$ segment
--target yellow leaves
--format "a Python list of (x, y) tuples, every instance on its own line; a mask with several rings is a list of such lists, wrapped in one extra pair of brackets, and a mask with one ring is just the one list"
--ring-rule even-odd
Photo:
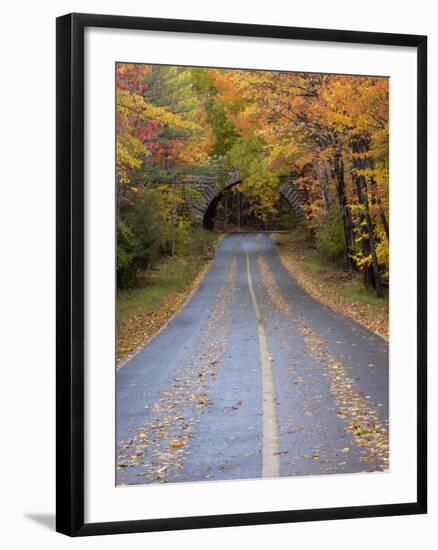
[(147, 154), (147, 152), (139, 140), (128, 134), (124, 134), (118, 136), (116, 152), (117, 156), (117, 162), (118, 166), (126, 166), (132, 168), (140, 168), (142, 164), (142, 160), (138, 157), (143, 154)]
[(342, 130), (345, 126), (349, 126), (351, 122), (350, 118), (345, 114), (334, 111), (327, 110), (326, 115), (326, 122), (330, 124), (334, 129), (338, 130)]
[(174, 440), (170, 442), (169, 446), (173, 448), (177, 448), (184, 447), (185, 446), (185, 442), (181, 440)]
[(292, 161), (298, 161), (299, 155), (299, 147), (296, 142), (290, 139), (285, 141), (282, 141), (274, 138), (274, 144), (269, 149), (269, 164), (272, 169), (276, 169), (289, 168)]
[(378, 232), (378, 241), (376, 245), (376, 250), (377, 260), (379, 264), (384, 268), (382, 273), (384, 277), (389, 277), (389, 243), (384, 230), (380, 229)]
[(370, 266), (372, 261), (372, 259), (371, 254), (365, 256), (361, 251), (356, 252), (358, 253), (352, 254), (350, 256), (355, 262), (355, 263), (359, 269)]
[(182, 117), (162, 107), (147, 103), (141, 95), (119, 90), (117, 93), (117, 114), (126, 119), (135, 115), (136, 121), (142, 121), (146, 122), (151, 120), (164, 127), (170, 127), (178, 129), (195, 130), (199, 130), (199, 125), (192, 121), (183, 119)]
[(143, 456), (144, 453), (138, 453), (131, 455), (130, 458), (135, 461), (138, 460), (139, 457)]
[(303, 457), (304, 458), (310, 459), (317, 460), (320, 458), (320, 454), (318, 453), (312, 453), (310, 454), (304, 454)]
[(212, 134), (210, 126), (206, 121), (204, 98), (199, 95), (192, 82), (190, 69), (178, 67), (158, 67), (127, 64), (117, 64), (116, 122), (117, 136), (117, 175), (119, 184), (126, 187), (132, 187), (133, 180), (143, 168), (147, 158), (148, 166), (162, 166), (170, 162), (172, 166), (205, 164), (208, 160), (208, 153), (212, 146)]

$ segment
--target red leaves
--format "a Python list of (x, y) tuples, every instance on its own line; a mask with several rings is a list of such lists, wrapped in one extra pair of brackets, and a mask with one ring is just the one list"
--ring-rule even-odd
[[(158, 137), (159, 133), (157, 130), (157, 123), (153, 121), (149, 121), (144, 125), (135, 129), (134, 132), (135, 137), (143, 142), (146, 142), (150, 140)], [(158, 145), (156, 142), (152, 145)], [(149, 146), (150, 144), (146, 144)]]
[(148, 85), (142, 81), (143, 77), (150, 71), (150, 66), (138, 64), (139, 65), (131, 64), (117, 64), (116, 69), (116, 85), (118, 90), (123, 91), (128, 91), (140, 94), (148, 89)]

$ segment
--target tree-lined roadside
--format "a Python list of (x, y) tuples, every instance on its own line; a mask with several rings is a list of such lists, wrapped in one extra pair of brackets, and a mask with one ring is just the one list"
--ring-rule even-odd
[[(381, 77), (268, 71), (257, 71), (142, 65), (119, 63), (117, 67), (116, 125), (117, 133), (117, 282), (119, 290), (136, 286), (139, 270), (148, 269), (156, 262), (169, 256), (179, 255), (200, 220), (194, 213), (194, 205), (201, 192), (190, 183), (194, 177), (204, 173), (215, 173), (208, 205), (214, 225), (216, 206), (222, 215), (223, 228), (246, 225), (253, 228), (284, 227), (281, 219), (280, 178), (291, 178), (290, 185), (299, 192), (303, 217), (314, 241), (329, 261), (345, 263), (352, 272), (359, 273), (362, 286), (383, 299), (389, 284), (389, 79)], [(239, 173), (238, 189), (217, 194), (214, 189), (231, 172)], [(295, 223), (291, 214), (285, 227), (290, 227)]]
[(116, 355), (117, 363), (120, 364), (127, 360), (137, 349), (141, 347), (164, 326), (169, 319), (178, 311), (187, 299), (197, 288), (202, 280), (214, 254), (214, 250), (220, 237), (218, 233), (210, 232), (198, 229), (197, 234), (197, 239), (192, 248), (185, 248), (178, 256), (168, 257), (155, 264), (152, 269), (140, 270), (137, 276), (137, 285), (133, 288), (119, 290), (117, 295), (116, 310), (117, 326)]
[(334, 310), (354, 320), (371, 331), (388, 341), (389, 337), (388, 296), (381, 298), (376, 297), (375, 293), (365, 288), (362, 284), (358, 273), (347, 269), (338, 264), (324, 260), (312, 242), (309, 234), (303, 230), (290, 233), (274, 233), (272, 237), (282, 262), (285, 267), (294, 279), (315, 299)]

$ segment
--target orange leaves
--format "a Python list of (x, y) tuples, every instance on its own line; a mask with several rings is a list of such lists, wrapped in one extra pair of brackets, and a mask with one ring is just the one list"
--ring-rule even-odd
[(213, 84), (218, 90), (217, 99), (223, 101), (236, 109), (244, 102), (244, 92), (249, 86), (246, 76), (248, 72), (239, 70), (226, 70), (210, 69), (209, 73), (212, 79)]
[[(310, 228), (317, 230), (323, 223), (331, 207), (337, 203), (341, 209), (346, 255), (353, 253), (354, 239), (375, 238), (380, 265), (387, 274), (387, 262), (389, 155), (389, 82), (387, 78), (379, 77), (275, 71), (194, 68), (165, 66), (118, 64), (116, 77), (117, 87), (117, 172), (120, 194), (126, 193), (125, 199), (135, 199), (136, 189), (149, 184), (155, 185), (172, 182), (207, 165), (217, 164), (223, 171), (238, 170), (243, 181), (239, 189), (251, 203), (251, 213), (265, 222), (269, 219), (278, 200), (279, 176), (292, 176), (305, 202), (304, 208)], [(364, 139), (367, 143), (366, 150), (353, 150), (353, 142)], [(360, 224), (366, 213), (369, 226), (366, 234)], [(360, 266), (368, 262), (358, 255), (355, 263)], [(174, 202), (168, 209), (174, 220)], [(362, 182), (363, 191), (356, 185), (359, 178)], [(366, 212), (362, 203), (367, 198)]]

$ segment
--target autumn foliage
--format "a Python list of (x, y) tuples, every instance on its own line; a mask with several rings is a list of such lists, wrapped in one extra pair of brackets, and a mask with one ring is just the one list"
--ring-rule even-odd
[(389, 79), (381, 77), (155, 66), (150, 65), (118, 64), (116, 69), (117, 103), (116, 121), (117, 137), (118, 272), (120, 284), (129, 283), (138, 268), (146, 266), (158, 255), (176, 253), (178, 235), (181, 241), (194, 222), (188, 207), (191, 192), (188, 186), (172, 185), (214, 163), (224, 170), (238, 169), (243, 180), (239, 187), (251, 206), (252, 215), (264, 220), (272, 216), (278, 202), (279, 176), (289, 175), (304, 192), (306, 224), (313, 240), (323, 256), (362, 273), (364, 285), (375, 289), (378, 296), (382, 296), (389, 277), (389, 165)]

